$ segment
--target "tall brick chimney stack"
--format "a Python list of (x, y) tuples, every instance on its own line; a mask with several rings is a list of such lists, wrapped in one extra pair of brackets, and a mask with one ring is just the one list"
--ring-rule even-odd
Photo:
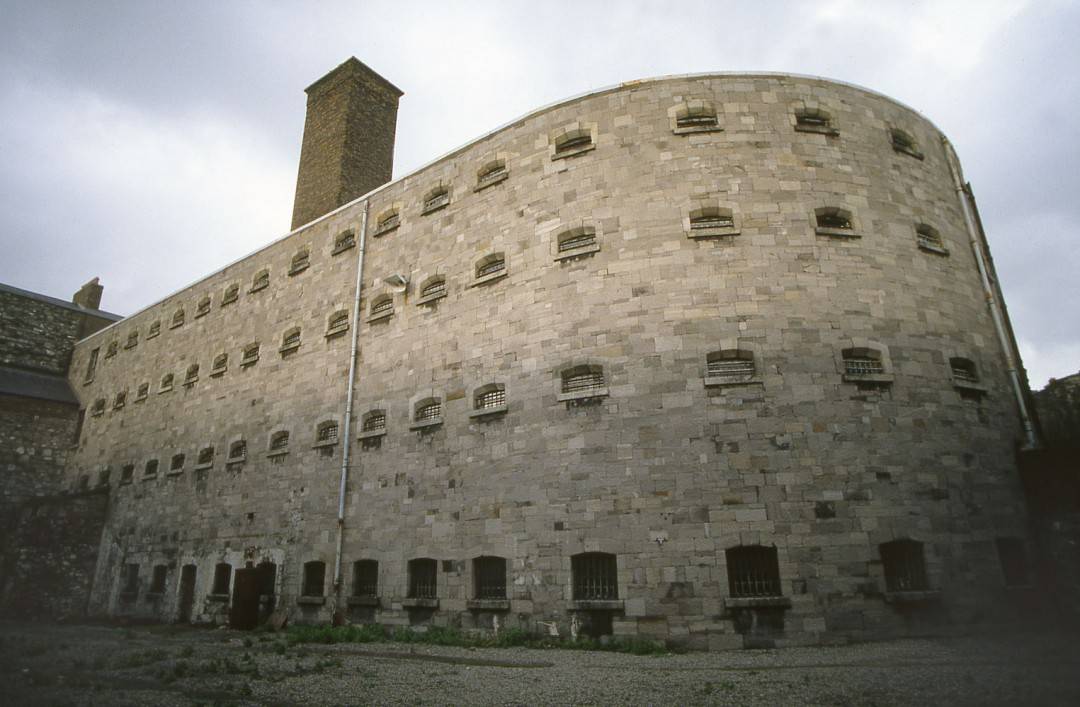
[(307, 109), (291, 228), (297, 228), (391, 180), (398, 104), (402, 91), (352, 56), (345, 62), (307, 88)]
[(103, 286), (99, 284), (99, 278), (95, 277), (81, 287), (79, 291), (75, 293), (72, 299), (73, 303), (83, 308), (96, 310), (99, 309), (103, 291)]

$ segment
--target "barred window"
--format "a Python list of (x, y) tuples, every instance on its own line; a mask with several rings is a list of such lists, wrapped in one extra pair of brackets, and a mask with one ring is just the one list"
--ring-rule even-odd
[(696, 102), (679, 110), (676, 115), (676, 128), (683, 129), (695, 129), (714, 128), (718, 126), (718, 121), (716, 111), (709, 105), (702, 102)]
[(174, 380), (174, 375), (170, 373), (164, 375), (160, 381), (159, 392), (167, 392), (173, 390)]
[(170, 328), (175, 328), (179, 327), (183, 325), (185, 321), (185, 313), (183, 307), (175, 311), (172, 317), (171, 321)]
[(254, 364), (259, 360), (260, 350), (260, 345), (256, 343), (255, 344), (251, 344), (244, 348), (242, 355), (241, 366), (246, 367)]
[(149, 387), (149, 382), (145, 382), (140, 384), (137, 390), (137, 394), (135, 398), (136, 402), (144, 401), (148, 397)]
[(304, 564), (303, 569), (303, 579), (302, 596), (320, 597), (324, 595), (325, 577), (325, 562), (321, 561), (309, 561)]
[[(158, 471), (159, 465), (158, 459), (149, 459), (144, 466), (144, 476), (149, 477), (156, 476)], [(133, 474), (134, 468), (132, 465), (130, 469), (131, 474), (122, 473), (121, 481), (130, 481)], [(125, 467), (125, 472), (129, 470)]]
[(823, 207), (815, 210), (816, 224), (819, 229), (840, 230), (847, 230), (849, 231), (853, 229), (851, 212), (837, 207)]
[(701, 231), (719, 229), (734, 229), (734, 218), (732, 210), (728, 208), (714, 207), (709, 206), (695, 209), (690, 212), (690, 227), (692, 231)]
[(95, 400), (91, 409), (91, 416), (98, 416), (103, 414), (105, 410), (106, 404), (105, 398), (99, 398)]
[(441, 419), (442, 413), (441, 401), (436, 400), (422, 403), (416, 407), (415, 418), (415, 422), (427, 422)]
[(563, 393), (598, 392), (606, 387), (606, 382), (602, 368), (595, 366), (579, 366), (563, 372), (561, 389)]
[(496, 160), (487, 164), (478, 172), (477, 183), (477, 189), (481, 189), (499, 182), (506, 178), (508, 174), (504, 160)]
[(919, 149), (915, 140), (909, 133), (897, 128), (890, 128), (890, 142), (894, 151), (906, 154), (917, 159), (922, 160), (924, 156)]
[(105, 358), (107, 359), (112, 357), (116, 355), (118, 351), (118, 341), (113, 341), (108, 344), (106, 351)]
[(160, 320), (156, 320), (151, 323), (148, 330), (147, 339), (153, 338), (157, 337), (160, 333), (161, 324)]
[(571, 556), (573, 597), (577, 601), (600, 600), (618, 600), (617, 562), (615, 555), (606, 553), (584, 553)]
[[(133, 479), (134, 471), (134, 465), (124, 465), (121, 470), (120, 484), (130, 483)], [(156, 460), (151, 460), (146, 463), (144, 476), (151, 476), (156, 475), (157, 468), (156, 464)], [(151, 462), (155, 463), (154, 464), (151, 472)]]
[(845, 374), (849, 376), (880, 375), (884, 373), (884, 367), (880, 352), (867, 348), (849, 348), (843, 350), (842, 355), (844, 366)]
[(796, 111), (795, 116), (796, 121), (795, 130), (802, 132), (812, 132), (834, 136), (839, 132), (833, 127), (831, 116), (825, 111), (818, 108), (805, 108), (800, 110)]
[(595, 228), (591, 226), (584, 226), (569, 230), (559, 235), (557, 239), (557, 248), (559, 253), (563, 253), (568, 251), (590, 247), (597, 244)]
[(367, 560), (358, 560), (353, 563), (353, 573), (352, 596), (357, 597), (374, 597), (378, 595), (378, 561), (369, 559)]
[(706, 377), (717, 378), (727, 381), (737, 381), (752, 378), (755, 373), (755, 364), (753, 352), (739, 349), (726, 349), (707, 354)]
[(95, 348), (90, 353), (88, 360), (86, 372), (84, 378), (84, 383), (92, 382), (94, 378), (100, 350), (99, 348)]
[(392, 296), (388, 295), (383, 295), (372, 301), (370, 309), (370, 316), (375, 317), (392, 313), (394, 304)]
[(322, 443), (336, 443), (338, 440), (338, 435), (339, 427), (337, 421), (324, 421), (318, 425), (316, 434), (317, 442)]
[(474, 399), (474, 409), (481, 410), (498, 408), (506, 405), (506, 396), (504, 384), (495, 383), (484, 386), (477, 390)]
[[(111, 470), (107, 467), (99, 471), (97, 485), (100, 487), (108, 486), (110, 482)], [(135, 465), (131, 464), (131, 468), (133, 473)]]
[(979, 381), (979, 376), (974, 362), (969, 359), (960, 357), (953, 357), (949, 359), (951, 372), (955, 382), (963, 384), (977, 384)]
[(310, 259), (309, 252), (306, 248), (297, 252), (293, 257), (290, 264), (289, 275), (295, 275), (302, 272), (308, 268), (310, 264)]
[(163, 594), (166, 588), (167, 572), (168, 569), (166, 565), (154, 565), (151, 583), (148, 593), (157, 594)]
[(423, 203), (422, 212), (424, 214), (430, 213), (446, 206), (450, 203), (450, 193), (448, 187), (438, 187), (428, 194), (425, 198)]
[(225, 289), (220, 306), (224, 306), (237, 301), (239, 292), (239, 284), (231, 284)]
[(200, 465), (212, 464), (214, 457), (214, 446), (209, 446), (201, 449), (198, 454), (197, 459), (197, 463)]
[(114, 398), (113, 406), (113, 410), (125, 408), (126, 401), (127, 391), (119, 391)]
[(408, 598), (433, 599), (437, 597), (437, 561), (429, 558), (409, 559), (408, 566)]
[(171, 459), (170, 467), (170, 471), (178, 471), (183, 469), (185, 461), (185, 456), (182, 452), (174, 455)]
[(219, 563), (215, 565), (214, 576), (211, 593), (218, 595), (228, 595), (231, 581), (232, 569), (231, 565), (227, 563)]
[(300, 346), (301, 342), (301, 330), (298, 326), (288, 330), (283, 334), (281, 348), (282, 351), (294, 350)]
[(421, 290), (421, 300), (431, 300), (440, 298), (445, 296), (447, 291), (446, 281), (444, 277), (440, 276), (436, 276), (426, 281)]
[(400, 216), (397, 210), (392, 210), (381, 215), (377, 221), (376, 228), (373, 235), (380, 236), (385, 234), (398, 228), (400, 224)]
[(240, 461), (246, 458), (246, 440), (236, 440), (230, 444), (229, 450), (228, 461)]
[(887, 591), (893, 592), (906, 591), (920, 591), (929, 589), (925, 565), (923, 543), (908, 539), (902, 539), (880, 544), (879, 549), (884, 571)]
[(138, 343), (139, 337), (139, 330), (134, 330), (129, 332), (125, 346), (126, 349), (130, 349), (135, 347)]
[(495, 253), (487, 256), (479, 261), (476, 266), (475, 275), (478, 279), (496, 274), (505, 271), (506, 267), (505, 257), (503, 253)]
[(384, 411), (380, 410), (374, 410), (367, 413), (364, 417), (362, 424), (362, 432), (369, 432), (381, 430), (385, 430), (386, 426), (386, 416)]
[(777, 552), (777, 548), (758, 545), (731, 547), (725, 551), (729, 583), (729, 590), (731, 598), (769, 597), (782, 596)]
[(290, 435), (288, 431), (281, 430), (272, 434), (270, 441), (270, 451), (281, 451), (288, 448)]
[(121, 590), (121, 594), (132, 596), (136, 595), (138, 591), (138, 586), (139, 564), (129, 563), (124, 566), (124, 571)]
[(349, 314), (344, 310), (340, 310), (331, 314), (328, 318), (328, 324), (326, 336), (331, 336), (342, 333), (348, 330), (349, 326)]
[[(130, 482), (133, 478), (135, 469), (135, 464), (126, 464), (121, 467), (121, 481), (126, 480)], [(105, 480), (101, 483), (108, 484), (109, 469), (102, 470), (101, 477)]]
[(480, 600), (502, 600), (507, 598), (506, 585), (506, 558), (491, 556), (482, 556), (473, 559), (474, 598)]
[(228, 354), (223, 352), (219, 354), (214, 358), (212, 366), (211, 375), (224, 373), (227, 369), (228, 365)]
[(186, 372), (184, 384), (190, 386), (197, 382), (199, 377), (199, 364), (193, 364), (188, 367)]
[(938, 252), (945, 251), (944, 245), (939, 232), (930, 225), (922, 223), (916, 226), (916, 230), (917, 246), (922, 249)]
[(332, 251), (333, 256), (352, 248), (356, 245), (356, 239), (354, 231), (350, 230), (347, 230), (336, 237)]
[(210, 296), (204, 296), (197, 304), (195, 316), (197, 318), (204, 316), (210, 312), (212, 303)]
[(556, 158), (573, 155), (594, 147), (591, 131), (587, 129), (576, 129), (567, 132), (555, 139), (554, 144), (555, 151), (554, 155)]
[(268, 287), (270, 278), (269, 271), (268, 269), (263, 269), (255, 274), (249, 292), (254, 292), (259, 291)]

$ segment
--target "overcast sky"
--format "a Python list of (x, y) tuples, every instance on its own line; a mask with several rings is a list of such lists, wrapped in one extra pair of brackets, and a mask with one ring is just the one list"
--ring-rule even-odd
[(394, 176), (399, 176), (541, 105), (623, 81), (667, 74), (719, 71), (775, 71), (819, 75), (876, 89), (924, 113), (953, 140), (976, 195), (1033, 387), (1080, 370), (1080, 256), (1077, 249), (1080, 197), (1080, 3), (1063, 1), (1013, 2), (884, 1), (780, 2), (479, 1), (207, 2), (0, 1), (0, 282), (66, 299), (85, 281), (97, 275), (105, 287), (103, 309), (128, 315), (288, 232), (304, 117), (305, 87), (353, 54), (405, 91), (400, 110)]

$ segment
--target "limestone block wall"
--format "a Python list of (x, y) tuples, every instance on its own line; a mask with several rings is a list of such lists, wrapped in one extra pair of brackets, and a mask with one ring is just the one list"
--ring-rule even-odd
[[(186, 306), (207, 292), (216, 296), (211, 314), (116, 355), (79, 393), (85, 404), (105, 396), (111, 406), (89, 422), (75, 467), (112, 466), (171, 453), (247, 437), (249, 459), (238, 469), (223, 464), (117, 487), (108, 535), (116, 557), (175, 552), (247, 562), (276, 551), (280, 601), (300, 620), (326, 620), (352, 591), (351, 562), (378, 560), (378, 606), (352, 611), (366, 620), (486, 626), (493, 614), (475, 608), (472, 559), (487, 555), (507, 559), (508, 608), (497, 613), (503, 625), (570, 627), (596, 618), (572, 597), (572, 556), (584, 552), (612, 553), (617, 559), (618, 606), (610, 612), (614, 633), (654, 636), (702, 647), (740, 645), (757, 631), (732, 610), (725, 551), (744, 544), (775, 547), (786, 610), (760, 632), (782, 642), (903, 633), (911, 615), (888, 602), (879, 544), (901, 538), (921, 541), (935, 602), (920, 615), (963, 621), (1008, 600), (994, 539), (1025, 535), (1014, 455), (1019, 426), (939, 134), (923, 117), (875, 93), (818, 79), (715, 75), (636, 82), (540, 110), (380, 190), (79, 345), (76, 358)], [(342, 412), (348, 363), (348, 338), (322, 339), (329, 310), (351, 307), (355, 255), (329, 256), (332, 239), (359, 224), (365, 207), (369, 215), (344, 536), (344, 583), (335, 602), (332, 579), (339, 448), (309, 450), (315, 425)], [(754, 375), (736, 385), (706, 385), (708, 354), (733, 348), (753, 355)], [(437, 559), (437, 607), (409, 608), (408, 560)], [(177, 390), (113, 411), (113, 396), (169, 369), (178, 374)], [(604, 375), (603, 395), (567, 400), (561, 374), (579, 365)], [(326, 562), (326, 603), (297, 605), (303, 562)], [(179, 378), (192, 360), (206, 367), (219, 349), (231, 352), (228, 374), (183, 390)], [(851, 348), (876, 352), (883, 370), (874, 380), (846, 378), (841, 351)], [(219, 309), (218, 292), (270, 266), (271, 287)], [(473, 416), (477, 391), (490, 383), (505, 386), (505, 412)], [(278, 359), (276, 340), (293, 322), (303, 326), (304, 345), (293, 358)], [(278, 427), (291, 430), (290, 453), (278, 464), (261, 456)], [(290, 279), (282, 273), (294, 251), (311, 247), (310, 271)], [(977, 390), (957, 379), (949, 359), (967, 358), (977, 369)], [(235, 371), (242, 345), (264, 342), (259, 364)], [(817, 209), (842, 209), (849, 228), (820, 228)], [(691, 218), (706, 213), (731, 219), (713, 231), (692, 228)], [(679, 117), (711, 112), (716, 124), (689, 131)], [(590, 231), (595, 242), (560, 252), (560, 238)], [(419, 426), (416, 413), (435, 401), (442, 415)], [(361, 431), (373, 411), (385, 415), (385, 430)], [(930, 225), (939, 240), (919, 247), (918, 225)], [(118, 610), (104, 589), (95, 591), (102, 611)], [(405, 291), (384, 281), (396, 273), (409, 279)], [(434, 277), (445, 277), (445, 297), (429, 289)], [(909, 142), (894, 147), (892, 129), (903, 130)], [(118, 571), (103, 567), (103, 584)]]

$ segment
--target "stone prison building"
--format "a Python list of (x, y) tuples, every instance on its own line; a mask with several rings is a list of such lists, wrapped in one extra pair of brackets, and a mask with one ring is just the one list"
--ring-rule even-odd
[(1035, 444), (1025, 380), (973, 199), (948, 140), (921, 114), (872, 91), (824, 79), (777, 74), (702, 74), (629, 82), (539, 109), (391, 182), (399, 90), (354, 58), (310, 86), (291, 233), (75, 344), (68, 380), (86, 416), (63, 473), (67, 492), (108, 495), (87, 606), (88, 615), (255, 625), (277, 611), (294, 623), (354, 622), (653, 638), (693, 648), (804, 644), (894, 635), (1015, 615), (1027, 578), (1027, 518), (1017, 468), (1020, 451)]

